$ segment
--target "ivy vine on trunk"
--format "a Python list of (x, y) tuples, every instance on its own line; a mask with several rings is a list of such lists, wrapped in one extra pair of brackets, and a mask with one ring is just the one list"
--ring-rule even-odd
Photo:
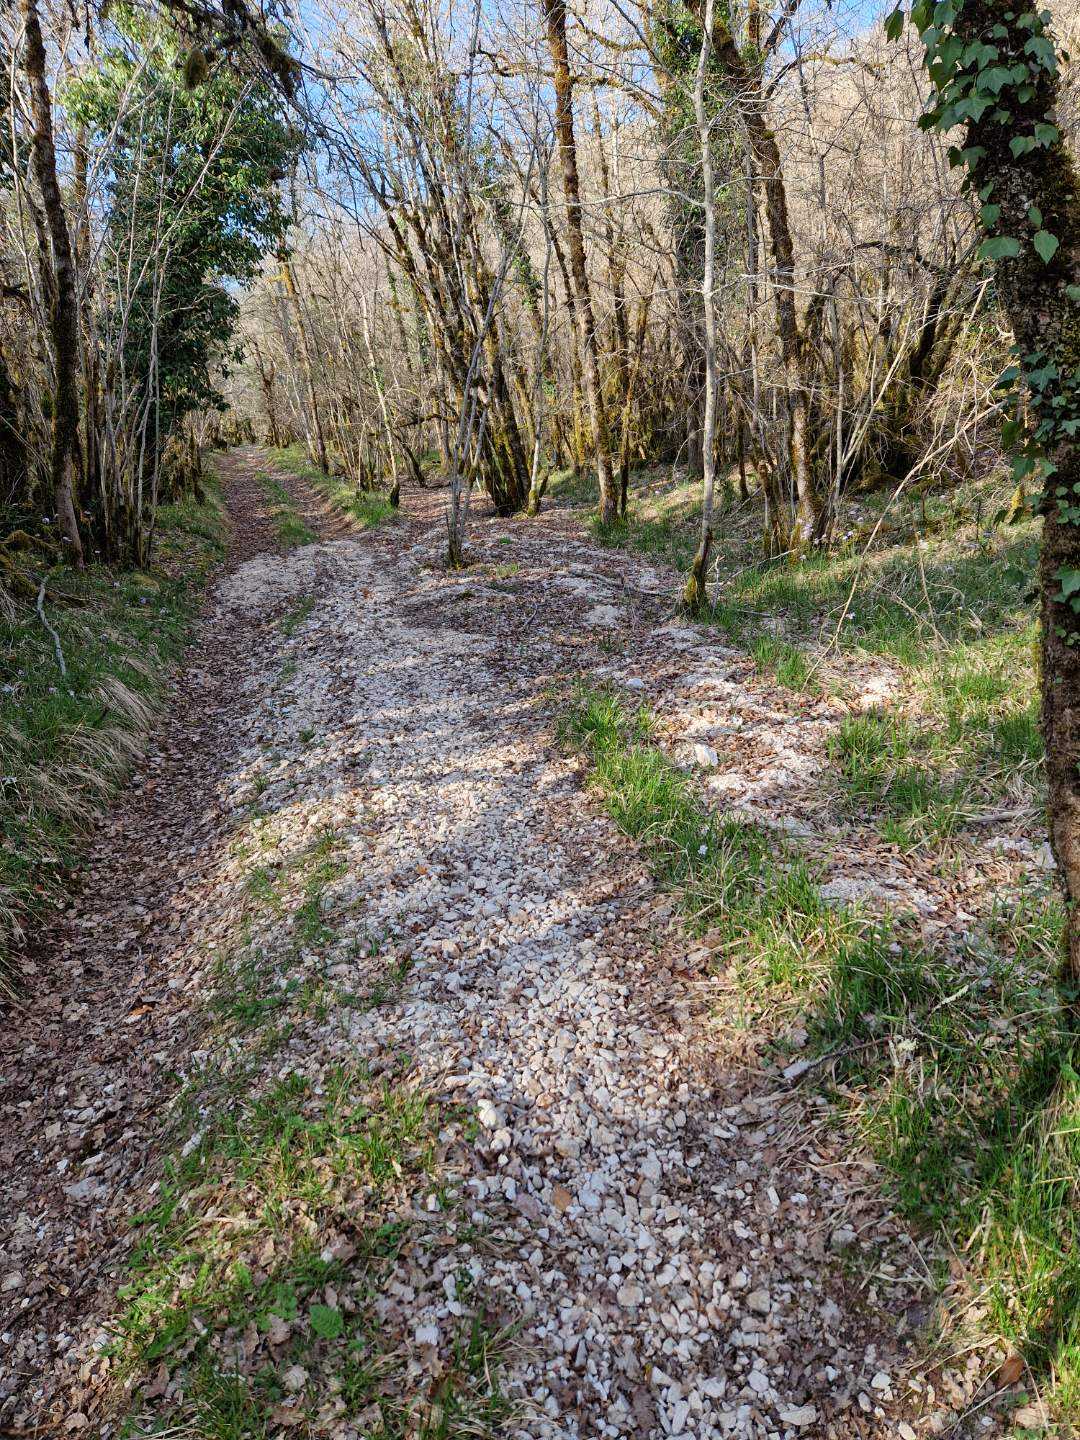
[[(1046, 752), (1050, 838), (1065, 893), (1066, 919), (1063, 995), (1075, 1015), (1080, 1006), (1080, 566), (1080, 183), (1058, 126), (1059, 60), (1047, 10), (1026, 9), (1014, 0), (917, 0), (910, 15), (924, 45), (926, 68), (937, 92), (920, 124), (945, 132), (962, 126), (963, 144), (950, 151), (951, 162), (966, 168), (966, 183), (977, 196), (985, 236), (980, 253), (994, 265), (997, 290), (1013, 330), (1016, 360), (1001, 383), (1027, 395), (1031, 422), (1008, 421), (1004, 439), (1015, 448), (1015, 476), (1041, 478), (1044, 526), (1040, 568), (1043, 732)], [(887, 19), (887, 33), (894, 39), (900, 35), (904, 16), (897, 10)]]

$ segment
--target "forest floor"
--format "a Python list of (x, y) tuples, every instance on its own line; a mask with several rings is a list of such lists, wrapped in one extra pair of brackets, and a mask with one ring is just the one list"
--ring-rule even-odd
[[(886, 1162), (865, 1122), (919, 1048), (895, 1022), (900, 1012), (945, 1047), (1015, 1050), (1047, 1008), (1036, 976), (1004, 1007), (997, 956), (1049, 951), (1045, 869), (1025, 795), (976, 818), (971, 846), (940, 855), (888, 828), (830, 779), (837, 744), (898, 682), (892, 666), (861, 656), (850, 689), (783, 685), (744, 638), (677, 617), (669, 557), (588, 534), (580, 510), (552, 505), (535, 524), (475, 513), (468, 570), (444, 570), (443, 492), (407, 489), (399, 517), (364, 508), (347, 521), (282, 462), (249, 448), (220, 461), (231, 520), (230, 548), (145, 759), (92, 843), (75, 901), (37, 945), (34, 983), (0, 1037), (0, 1434), (394, 1437), (862, 1437), (1049, 1433), (1037, 1378), (1007, 1342), (1010, 1330), (940, 1233), (912, 1230), (890, 1205)], [(988, 1036), (963, 995), (990, 994), (1002, 1024)], [(955, 995), (921, 958), (931, 948), (955, 961)], [(940, 1138), (927, 1110), (921, 1150)]]

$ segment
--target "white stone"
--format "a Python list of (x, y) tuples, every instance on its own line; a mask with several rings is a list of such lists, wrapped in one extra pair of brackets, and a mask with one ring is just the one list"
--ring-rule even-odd
[(779, 1418), (783, 1423), (801, 1428), (813, 1424), (817, 1418), (817, 1410), (812, 1404), (799, 1407), (787, 1407), (779, 1410)]

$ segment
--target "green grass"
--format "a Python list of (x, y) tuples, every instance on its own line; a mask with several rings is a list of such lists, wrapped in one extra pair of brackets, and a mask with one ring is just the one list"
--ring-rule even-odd
[(1074, 1042), (1065, 1031), (1048, 976), (1057, 961), (1060, 915), (1056, 904), (1039, 895), (1026, 916), (1012, 915), (1013, 945), (1007, 953), (1002, 930), (992, 926), (981, 963), (964, 974), (928, 957), (886, 1004), (876, 1000), (866, 975), (837, 977), (823, 1014), (832, 1033), (844, 1033), (852, 1055), (843, 1072), (846, 1088), (861, 1095), (861, 1133), (889, 1175), (901, 1214), (944, 1235), (955, 1250), (967, 1256), (969, 1282), (987, 1305), (986, 1328), (1022, 1354), (1062, 1416), (1074, 1414), (1080, 1395), (1080, 1079), (1073, 1068)]
[[(958, 951), (934, 952), (889, 924), (823, 902), (813, 870), (799, 854), (756, 826), (710, 814), (690, 779), (654, 744), (649, 713), (628, 708), (613, 694), (581, 686), (569, 698), (558, 724), (562, 741), (589, 756), (592, 782), (619, 828), (638, 842), (656, 877), (678, 899), (690, 930), (706, 935), (714, 963), (727, 973), (740, 1011), (734, 1018), (774, 1037), (783, 1063), (783, 1027), (801, 1013), (817, 1065), (811, 1071), (881, 1165), (897, 1208), (910, 1222), (941, 1238), (946, 1249), (964, 1258), (971, 1289), (984, 1297), (984, 1328), (1021, 1352), (1062, 1416), (1080, 1403), (1080, 1085), (1052, 982), (1060, 949), (1061, 911), (1057, 899), (1038, 890), (1004, 901), (987, 926)], [(889, 742), (897, 752), (918, 754), (916, 738), (901, 729)]]
[(594, 538), (604, 545), (650, 555), (671, 565), (680, 572), (688, 571), (699, 541), (697, 526), (700, 522), (701, 502), (697, 487), (682, 485), (633, 502), (626, 517), (604, 525), (595, 514), (590, 518), (589, 527)]
[[(486, 1310), (481, 1292), (471, 1293), (460, 1322), (444, 1322), (438, 1375), (412, 1369), (413, 1327), (390, 1330), (380, 1316), (384, 1287), (405, 1262), (427, 1268), (454, 1242), (456, 1194), (445, 1168), (445, 1146), (468, 1132), (473, 1117), (438, 1103), (414, 1081), (408, 1057), (398, 1054), (376, 1079), (364, 1065), (339, 1064), (307, 1074), (289, 1062), (293, 1054), (317, 1054), (323, 1040), (303, 1027), (327, 1025), (335, 1005), (347, 1010), (353, 1001), (291, 962), (303, 951), (322, 951), (334, 937), (323, 902), (343, 870), (341, 838), (329, 829), (299, 853), (266, 864), (281, 849), (268, 822), (254, 817), (234, 852), (248, 861), (244, 908), (230, 957), (219, 962), (207, 1012), (214, 1029), (177, 1102), (177, 1145), (150, 1209), (132, 1220), (138, 1236), (113, 1328), (112, 1371), (125, 1396), (126, 1434), (180, 1433), (240, 1440), (275, 1435), (292, 1419), (308, 1434), (328, 1408), (374, 1440), (500, 1435), (511, 1411), (496, 1378), (506, 1334)], [(404, 963), (389, 974), (383, 1004), (399, 991), (408, 968)], [(440, 1213), (434, 1226), (417, 1222), (430, 1196)], [(167, 1394), (151, 1383), (163, 1369), (172, 1382)]]
[(597, 482), (595, 474), (590, 471), (576, 469), (571, 467), (553, 471), (549, 478), (545, 494), (546, 501), (570, 507), (590, 506), (597, 504)]
[(327, 917), (326, 897), (329, 886), (346, 872), (346, 867), (339, 854), (340, 843), (337, 835), (329, 828), (295, 863), (303, 879), (303, 898), (293, 917), (293, 932), (297, 946), (309, 949), (324, 944), (332, 937), (334, 930)]
[[(886, 661), (899, 680), (899, 697), (877, 717), (843, 735), (832, 750), (838, 778), (854, 814), (872, 817), (885, 837), (906, 849), (943, 845), (974, 821), (1002, 807), (1035, 813), (1040, 802), (1042, 746), (1038, 732), (1036, 630), (1032, 596), (1038, 548), (1038, 521), (988, 527), (981, 517), (999, 512), (994, 486), (972, 484), (936, 495), (915, 495), (885, 512), (885, 495), (854, 501), (861, 518), (853, 534), (795, 564), (761, 559), (757, 505), (740, 506), (724, 524), (714, 554), (713, 604), (702, 620), (751, 656), (758, 670), (795, 692), (852, 691), (861, 683), (863, 656)], [(654, 556), (684, 573), (698, 540), (699, 487), (660, 481), (651, 472), (634, 480), (629, 517), (604, 527), (593, 514), (589, 526), (599, 542)]]
[[(405, 1083), (373, 1083), (363, 1070), (332, 1070), (318, 1088), (300, 1074), (288, 1073), (261, 1097), (248, 1098), (239, 1087), (205, 1123), (195, 1143), (171, 1163), (153, 1209), (135, 1219), (138, 1239), (116, 1326), (115, 1363), (128, 1378), (150, 1374), (163, 1360), (189, 1376), (182, 1401), (148, 1406), (158, 1421), (169, 1424), (229, 1412), (242, 1392), (244, 1421), (269, 1425), (274, 1406), (286, 1398), (281, 1375), (295, 1363), (332, 1378), (338, 1354), (356, 1343), (378, 1349), (378, 1325), (371, 1308), (377, 1282), (401, 1248), (407, 1231), (392, 1219), (402, 1180), (418, 1181), (433, 1170), (436, 1116), (424, 1094)], [(235, 1389), (228, 1375), (230, 1350), (249, 1323), (264, 1336), (276, 1318), (292, 1327), (286, 1359), (266, 1353), (264, 1365), (250, 1367), (254, 1382)], [(326, 1253), (327, 1236), (348, 1234), (350, 1243), (336, 1255)], [(348, 1303), (328, 1304), (328, 1287)]]
[[(412, 963), (410, 958), (404, 958), (376, 980), (366, 993), (342, 992), (339, 997), (340, 1003), (362, 1011), (366, 1011), (376, 1009), (396, 1001), (400, 996)], [(377, 953), (373, 947), (372, 953)]]
[[(138, 1236), (111, 1345), (117, 1377), (135, 1392), (128, 1433), (171, 1427), (238, 1440), (276, 1432), (294, 1390), (289, 1374), (303, 1368), (298, 1411), (309, 1422), (337, 1395), (343, 1403), (340, 1418), (358, 1417), (368, 1435), (394, 1440), (417, 1434), (451, 1437), (493, 1434), (510, 1412), (493, 1376), (503, 1335), (478, 1306), (462, 1320), (439, 1380), (428, 1395), (405, 1376), (409, 1348), (385, 1331), (376, 1302), (407, 1244), (424, 1255), (447, 1240), (417, 1235), (409, 1198), (419, 1186), (450, 1201), (438, 1180), (438, 1135), (462, 1123), (411, 1083), (406, 1071), (375, 1082), (363, 1067), (332, 1069), (316, 1083), (299, 1072), (287, 1072), (262, 1095), (250, 1095), (252, 1071), (240, 1066), (208, 1112), (198, 1103), (201, 1129), (169, 1165), (153, 1208), (133, 1220)], [(150, 1397), (146, 1385), (164, 1363), (178, 1393)], [(247, 1357), (237, 1373), (241, 1336)]]
[(129, 769), (169, 670), (184, 648), (210, 569), (224, 554), (224, 518), (216, 485), (210, 484), (205, 505), (190, 499), (159, 510), (152, 572), (119, 572), (96, 564), (81, 573), (59, 569), (51, 575), (45, 605), (47, 618), (59, 635), (67, 673), (62, 677), (53, 642), (32, 605), (19, 604), (13, 619), (0, 619), (0, 932), (0, 980), (20, 932), (66, 895), (83, 833)]
[(1041, 791), (1042, 742), (1039, 727), (1037, 686), (1031, 667), (1032, 636), (1024, 632), (1018, 645), (1010, 636), (996, 636), (936, 653), (922, 666), (909, 670), (910, 697), (907, 708), (879, 708), (846, 717), (830, 748), (848, 798), (860, 813), (868, 806), (893, 827), (898, 842), (906, 846), (942, 843), (970, 820), (1004, 804), (1033, 812)]
[(677, 894), (691, 927), (708, 932), (715, 957), (739, 975), (747, 995), (782, 985), (806, 987), (821, 981), (832, 957), (846, 947), (879, 945), (880, 933), (850, 912), (831, 907), (822, 900), (808, 864), (798, 855), (778, 849), (774, 836), (756, 825), (711, 814), (699, 798), (691, 779), (674, 765), (650, 738), (651, 720), (644, 709), (629, 711), (615, 695), (580, 687), (559, 722), (562, 741), (585, 751), (592, 761), (592, 777), (617, 825), (644, 846), (657, 880)]
[[(885, 836), (905, 848), (940, 845), (955, 836), (969, 821), (1003, 807), (1035, 812), (1040, 801), (1042, 746), (1038, 728), (1036, 637), (1031, 597), (1038, 541), (1034, 523), (972, 535), (961, 514), (948, 512), (926, 523), (936, 532), (930, 544), (899, 538), (864, 555), (861, 541), (798, 564), (742, 565), (720, 583), (711, 620), (730, 639), (760, 655), (762, 616), (783, 624), (784, 642), (804, 655), (832, 647), (830, 670), (849, 689), (859, 681), (859, 657), (867, 654), (890, 662), (901, 683), (898, 699), (871, 716), (857, 716), (846, 724), (832, 751), (843, 790), (859, 815), (874, 814)], [(789, 666), (785, 652), (774, 666), (779, 681), (801, 689), (803, 666)]]
[(315, 597), (308, 595), (297, 600), (282, 617), (278, 624), (284, 636), (291, 638), (309, 617), (315, 608)]
[(398, 513), (387, 496), (377, 491), (359, 490), (340, 477), (328, 477), (310, 462), (302, 446), (295, 445), (287, 448), (269, 451), (275, 462), (303, 479), (323, 495), (338, 509), (364, 528), (377, 526), (394, 519)]
[(287, 490), (280, 480), (272, 474), (263, 472), (259, 476), (259, 481), (271, 505), (270, 514), (275, 526), (278, 542), (282, 549), (288, 550), (317, 542), (318, 537), (309, 527), (297, 510)]
[(762, 634), (751, 643), (750, 652), (759, 671), (773, 674), (780, 684), (792, 690), (806, 691), (819, 689), (813, 678), (810, 658), (802, 649), (786, 640), (773, 635)]

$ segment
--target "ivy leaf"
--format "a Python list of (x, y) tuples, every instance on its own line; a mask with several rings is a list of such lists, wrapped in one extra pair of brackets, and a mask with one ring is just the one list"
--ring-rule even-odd
[[(993, 102), (989, 96), (977, 93), (959, 101), (953, 108), (958, 118), (969, 118), (976, 121), (980, 119)], [(1035, 140), (1031, 139), (1031, 149), (1035, 146)]]
[(1056, 71), (1056, 56), (1052, 42), (1046, 36), (1033, 35), (1026, 42), (1024, 46), (1025, 53), (1029, 54), (1039, 61), (1044, 68), (1052, 72)]
[(315, 1304), (310, 1307), (309, 1317), (312, 1330), (320, 1337), (327, 1340), (333, 1340), (340, 1336), (344, 1327), (343, 1316), (339, 1310), (322, 1304)]
[(1034, 236), (1033, 244), (1042, 261), (1048, 265), (1059, 247), (1059, 239), (1044, 229), (1040, 229)]
[(1032, 136), (1013, 136), (1010, 142), (1010, 149), (1014, 157), (1018, 158), (1022, 155), (1029, 153), (1036, 148), (1036, 139)]
[(1080, 570), (1071, 569), (1061, 566), (1054, 574), (1053, 578), (1059, 581), (1061, 587), (1058, 598), (1066, 602), (1080, 590)]
[(980, 214), (980, 219), (983, 226), (988, 229), (994, 225), (1000, 216), (1001, 208), (1000, 204), (986, 204), (981, 207)]
[(1075, 303), (1080, 303), (1080, 284), (1070, 284), (1065, 287), (1068, 298)]
[(979, 248), (979, 254), (982, 258), (990, 260), (998, 260), (1014, 258), (1020, 255), (1021, 249), (1019, 241), (1012, 236), (998, 236), (983, 241)]
[(1060, 379), (1060, 373), (1057, 366), (1050, 360), (1041, 365), (1035, 364), (1026, 373), (1026, 378), (1028, 385), (1032, 390), (1040, 392), (1046, 388), (1047, 384)]
[(887, 18), (885, 22), (885, 30), (886, 38), (890, 41), (895, 41), (899, 39), (902, 33), (904, 22), (903, 10), (897, 7)]
[(1021, 454), (1013, 457), (1010, 468), (1012, 481), (1017, 484), (1021, 483), (1033, 475), (1037, 468), (1036, 460), (1029, 456)]
[(1037, 122), (1034, 127), (1035, 138), (1038, 145), (1047, 147), (1055, 143), (1061, 137), (1057, 126), (1044, 122)]
[(1037, 206), (1031, 206), (1028, 210), (1027, 215), (1031, 224), (1038, 228), (1042, 227), (1043, 219), (1041, 211)]
[(997, 95), (1001, 90), (1011, 79), (1011, 68), (998, 65), (981, 72), (979, 83), (987, 88), (992, 94)]

